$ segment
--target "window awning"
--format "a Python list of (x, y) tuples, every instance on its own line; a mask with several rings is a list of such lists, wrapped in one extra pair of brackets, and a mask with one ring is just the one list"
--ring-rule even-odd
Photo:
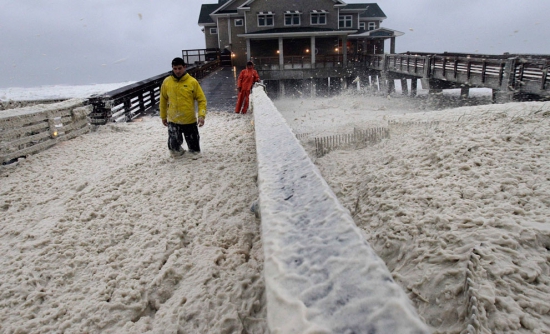
[(312, 10), (311, 13), (323, 13), (325, 14), (329, 12), (325, 10), (324, 10)]
[(303, 13), (297, 10), (295, 11), (285, 11), (285, 14), (301, 14)]
[(258, 15), (273, 15), (275, 14), (271, 11), (266, 11), (268, 12), (258, 12)]

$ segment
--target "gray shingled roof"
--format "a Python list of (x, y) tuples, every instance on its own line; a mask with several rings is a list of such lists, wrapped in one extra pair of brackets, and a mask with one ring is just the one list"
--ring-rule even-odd
[(365, 7), (368, 6), (368, 8), (365, 12), (360, 14), (360, 16), (364, 18), (375, 17), (382, 17), (386, 18), (385, 14), (378, 5), (377, 3), (355, 3), (353, 4), (348, 4), (347, 3), (345, 7), (342, 8), (351, 9), (360, 9)]
[[(364, 8), (368, 6), (367, 10), (359, 15), (364, 18), (375, 17), (381, 17), (386, 18), (385, 14), (378, 5), (377, 3), (354, 3), (352, 4), (347, 4), (342, 8), (353, 9), (360, 9)], [(202, 5), (198, 23), (201, 24), (212, 24), (215, 22), (211, 19), (210, 14), (223, 5), (227, 0), (219, 0), (219, 4), (204, 4)]]
[(203, 4), (201, 7), (201, 11), (199, 17), (198, 24), (213, 24), (215, 23), (210, 16), (211, 13), (221, 6), (220, 4)]
[(340, 8), (345, 9), (361, 9), (365, 8), (370, 4), (362, 3), (355, 3), (351, 4), (346, 4), (346, 6)]

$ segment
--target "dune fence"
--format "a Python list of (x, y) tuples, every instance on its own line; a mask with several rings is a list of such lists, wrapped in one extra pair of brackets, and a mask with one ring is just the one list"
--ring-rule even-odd
[(2, 165), (6, 165), (32, 154), (45, 150), (60, 141), (68, 140), (88, 132), (90, 127), (87, 117), (93, 107), (84, 105), (85, 99), (71, 99), (62, 102), (38, 105), (0, 111), (0, 161)]
[(379, 128), (361, 129), (354, 128), (353, 133), (347, 134), (340, 134), (322, 137), (315, 137), (314, 140), (316, 157), (321, 157), (330, 152), (337, 149), (350, 148), (356, 149), (359, 148), (364, 147), (369, 144), (377, 144), (383, 139), (390, 137), (390, 132), (388, 128), (377, 127)]

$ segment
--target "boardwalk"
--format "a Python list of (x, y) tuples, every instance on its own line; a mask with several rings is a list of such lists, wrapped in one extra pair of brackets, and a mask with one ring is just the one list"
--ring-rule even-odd
[(223, 67), (199, 81), (208, 101), (208, 105), (207, 107), (209, 111), (225, 111), (230, 112), (234, 111), (237, 93), (236, 84), (238, 73), (233, 67)]
[(30, 332), (41, 333), (144, 333), (149, 331), (160, 333), (266, 333), (264, 291), (262, 271), (263, 254), (258, 221), (250, 210), (250, 204), (257, 198), (254, 129), (250, 123), (251, 115), (210, 112), (200, 132), (203, 157), (196, 161), (186, 156), (178, 160), (171, 159), (166, 148), (166, 129), (157, 117), (144, 117), (133, 122), (108, 124), (80, 137), (59, 144), (0, 171), (0, 329), (0, 333)]

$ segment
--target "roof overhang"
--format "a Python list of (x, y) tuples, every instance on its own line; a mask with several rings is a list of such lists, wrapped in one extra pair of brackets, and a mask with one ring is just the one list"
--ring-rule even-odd
[(211, 13), (210, 16), (216, 15), (220, 13), (218, 12), (225, 10), (229, 5), (235, 1), (236, 0), (231, 0), (229, 1), (228, 1)]
[(235, 11), (236, 12), (220, 12), (213, 14), (215, 13), (210, 14), (210, 15), (214, 21), (216, 19), (214, 18), (223, 17), (241, 16), (243, 15)]
[(366, 21), (366, 20), (370, 21), (375, 20), (379, 20), (381, 22), (386, 19), (388, 18), (386, 17), (373, 17), (361, 16), (360, 19), (360, 21)]
[(336, 30), (332, 31), (325, 31), (313, 32), (309, 31), (299, 32), (281, 32), (263, 33), (259, 32), (259, 33), (239, 34), (236, 36), (248, 39), (255, 39), (278, 38), (280, 37), (285, 38), (310, 37), (317, 37), (340, 36), (347, 36), (358, 31), (356, 30)]
[(240, 6), (239, 5), (238, 9), (246, 10), (250, 10), (250, 3), (251, 3), (255, 0), (249, 0), (245, 2)]
[(347, 37), (352, 38), (382, 38), (382, 39), (402, 36), (405, 33), (398, 31), (394, 30), (385, 28), (378, 28), (380, 29), (371, 30), (356, 34), (352, 34)]
[(369, 6), (367, 4), (367, 6), (360, 8), (348, 8), (344, 7), (340, 9), (340, 12), (343, 13), (362, 13), (368, 10)]

